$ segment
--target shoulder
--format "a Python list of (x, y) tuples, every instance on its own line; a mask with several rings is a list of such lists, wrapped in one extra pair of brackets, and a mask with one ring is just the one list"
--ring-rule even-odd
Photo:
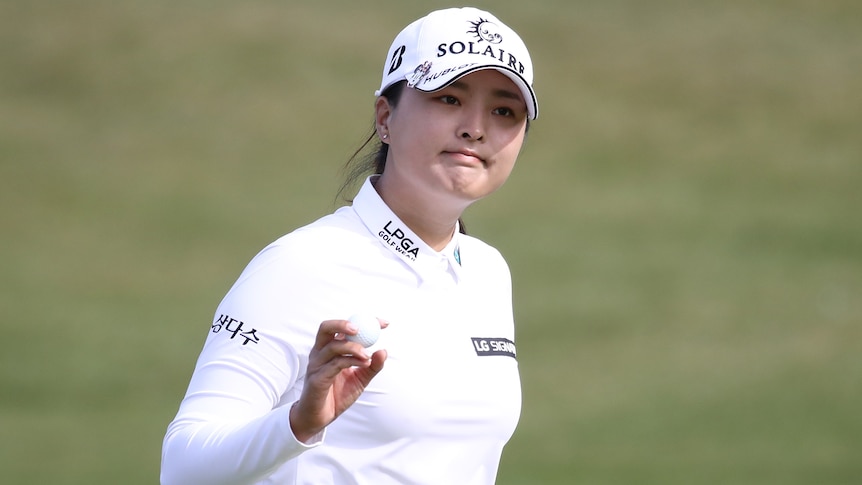
[(349, 208), (344, 208), (297, 229), (273, 241), (257, 253), (247, 264), (226, 294), (221, 305), (237, 313), (247, 314), (263, 320), (274, 318), (275, 314), (306, 307), (332, 290), (357, 261), (368, 261), (372, 258), (362, 257), (373, 250), (366, 229)]
[(369, 231), (352, 207), (343, 207), (335, 212), (283, 236), (270, 244), (261, 253), (271, 253), (280, 259), (284, 258), (310, 262), (316, 259), (316, 263), (331, 261), (352, 257), (357, 253), (379, 245), (371, 236)]
[(509, 277), (510, 270), (507, 262), (502, 254), (498, 249), (479, 239), (473, 236), (467, 235), (461, 235), (459, 241), (460, 250), (464, 268), (475, 268), (487, 273), (496, 277)]
[(329, 265), (337, 265), (341, 261), (350, 260), (374, 247), (374, 241), (369, 235), (368, 231), (351, 207), (343, 207), (332, 213), (284, 235), (272, 242), (255, 255), (244, 270), (240, 280), (262, 272), (275, 276), (296, 275), (306, 271), (317, 272)]

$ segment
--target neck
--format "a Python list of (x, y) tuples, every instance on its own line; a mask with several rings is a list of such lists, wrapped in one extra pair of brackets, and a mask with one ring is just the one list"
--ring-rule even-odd
[(375, 185), (376, 190), (387, 205), (407, 226), (429, 246), (437, 251), (443, 250), (451, 241), (455, 231), (457, 223), (464, 209), (459, 207), (448, 207), (444, 204), (425, 201), (415, 193), (403, 193), (395, 187), (389, 187), (381, 177)]

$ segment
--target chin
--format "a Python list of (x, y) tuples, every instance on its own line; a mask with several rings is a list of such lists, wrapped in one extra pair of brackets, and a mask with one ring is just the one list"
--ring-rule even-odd
[(472, 202), (480, 200), (494, 193), (501, 185), (497, 185), (489, 186), (483, 183), (484, 184), (477, 184), (458, 186), (453, 187), (453, 191), (459, 195), (464, 200)]

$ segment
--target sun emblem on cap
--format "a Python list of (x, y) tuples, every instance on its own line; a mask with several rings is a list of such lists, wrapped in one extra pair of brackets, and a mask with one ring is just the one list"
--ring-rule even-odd
[(484, 40), (492, 44), (497, 44), (502, 42), (502, 36), (498, 33), (499, 27), (494, 23), (481, 18), (478, 21), (469, 23), (474, 27), (466, 32), (471, 33), (475, 35), (480, 41)]

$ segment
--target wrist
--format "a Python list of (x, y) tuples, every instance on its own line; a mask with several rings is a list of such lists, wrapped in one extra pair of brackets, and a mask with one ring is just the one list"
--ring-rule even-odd
[(302, 414), (300, 408), (300, 402), (296, 401), (291, 406), (289, 413), (289, 424), (294, 437), (299, 441), (303, 443), (308, 443), (315, 440), (315, 437), (319, 435), (323, 430), (323, 428), (312, 428), (308, 426), (308, 420), (302, 418)]

